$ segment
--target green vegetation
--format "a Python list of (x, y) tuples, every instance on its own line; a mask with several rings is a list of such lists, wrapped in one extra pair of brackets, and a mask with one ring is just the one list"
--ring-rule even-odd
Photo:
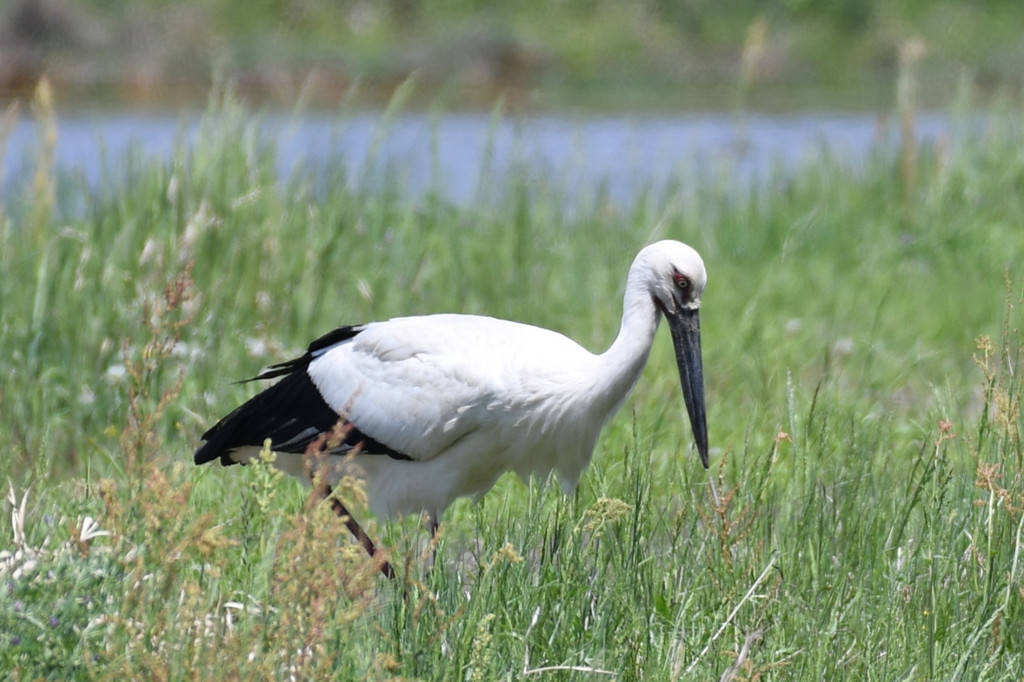
[[(749, 196), (735, 194), (728, 180), (681, 170), (675, 191), (624, 205), (565, 194), (557, 179), (524, 170), (465, 208), (340, 176), (323, 185), (302, 174), (282, 183), (259, 136), (259, 119), (226, 98), (213, 98), (198, 142), (166, 163), (142, 158), (112, 159), (128, 179), (92, 191), (49, 167), (49, 138), (41, 139), (35, 180), (1, 206), (0, 249), (0, 476), (11, 488), (0, 523), (0, 668), (5, 679), (623, 679), (1019, 680), (1024, 674), (1024, 453), (1021, 443), (1024, 149), (1020, 112), (1006, 108), (960, 130), (952, 147), (880, 153), (858, 174), (825, 160)], [(416, 521), (367, 527), (392, 552), (401, 577), (391, 585), (377, 576), (330, 513), (268, 467), (195, 469), (190, 456), (202, 429), (253, 389), (232, 384), (340, 323), (443, 310), (491, 313), (558, 328), (595, 350), (610, 342), (619, 319), (621, 286), (633, 253), (662, 235), (683, 239), (703, 252), (710, 274), (703, 317), (714, 474), (724, 498), (716, 507), (691, 446), (668, 339), (659, 339), (637, 392), (606, 431), (576, 497), (565, 498), (552, 486), (506, 478), (479, 504), (460, 503), (448, 513), (434, 571), (425, 568), (431, 549)], [(35, 115), (56, 128), (46, 97), (39, 97)]]
[(263, 0), (243, 4), (227, 0), (9, 0), (0, 6), (0, 94), (23, 91), (45, 74), (87, 100), (162, 102), (204, 97), (215, 73), (234, 79), (242, 94), (289, 107), (311, 77), (322, 104), (331, 104), (355, 85), (362, 102), (384, 103), (395, 86), (413, 75), (431, 86), (430, 105), (439, 91), (450, 105), (489, 108), (500, 94), (517, 107), (528, 109), (582, 106), (609, 108), (718, 109), (738, 104), (758, 108), (838, 107), (877, 108), (890, 104), (890, 84), (908, 45), (923, 46), (920, 63), (922, 94), (930, 104), (945, 104), (953, 82), (968, 72), (984, 93), (1024, 87), (1019, 66), (1024, 60), (1024, 5), (1016, 0), (745, 0), (567, 0), (540, 2), (385, 0)]

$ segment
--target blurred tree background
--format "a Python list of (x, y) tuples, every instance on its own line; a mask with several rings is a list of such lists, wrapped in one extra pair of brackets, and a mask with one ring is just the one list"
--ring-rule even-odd
[(982, 91), (1020, 89), (1024, 59), (1024, 4), (1016, 0), (664, 0), (571, 0), (506, 2), (502, 0), (252, 0), (6, 0), (0, 3), (0, 97), (22, 94), (44, 73), (65, 92), (93, 101), (165, 102), (204, 96), (215, 76), (230, 79), (242, 94), (272, 103), (290, 104), (306, 84), (325, 103), (335, 103), (357, 83), (359, 96), (371, 102), (386, 99), (397, 84), (414, 75), (434, 99), (440, 94), (460, 106), (490, 106), (499, 93), (514, 105), (541, 107), (580, 103), (592, 106), (642, 108), (672, 107), (711, 108), (737, 104), (780, 109), (825, 102), (831, 106), (870, 107), (889, 101), (901, 51), (909, 40), (923, 47), (919, 75), (923, 102), (949, 94), (951, 84), (966, 74)]

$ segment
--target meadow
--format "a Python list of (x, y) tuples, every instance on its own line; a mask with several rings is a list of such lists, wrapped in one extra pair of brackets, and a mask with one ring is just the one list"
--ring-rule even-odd
[[(279, 179), (256, 113), (222, 93), (212, 95), (198, 140), (165, 161), (134, 156), (110, 160), (110, 177), (95, 188), (52, 167), (52, 144), (60, 123), (44, 95), (32, 107), (43, 128), (33, 177), (12, 186), (0, 208), (0, 479), (6, 489), (0, 528), (0, 666), (4, 679), (841, 680), (1017, 680), (1024, 677), (1024, 455), (1020, 433), (1024, 224), (1024, 112), (1008, 103), (980, 112), (961, 104), (957, 134), (943, 144), (877, 150), (866, 168), (853, 170), (829, 158), (739, 194), (726, 174), (702, 175), (684, 164), (671, 191), (641, 193), (630, 203), (567, 195), (557, 179), (525, 166), (466, 206), (451, 205), (437, 191), (412, 200), (383, 173), (354, 177), (329, 169)], [(383, 581), (326, 507), (267, 463), (247, 468), (192, 467), (191, 456), (202, 430), (254, 390), (236, 383), (341, 323), (441, 311), (485, 313), (558, 329), (595, 351), (604, 349), (617, 331), (625, 272), (639, 247), (664, 236), (687, 241), (703, 254), (709, 273), (702, 318), (713, 470), (722, 499), (716, 504), (692, 446), (667, 332), (662, 330), (636, 393), (606, 430), (576, 495), (566, 498), (553, 483), (505, 478), (479, 503), (460, 502), (445, 516), (435, 567), (420, 519), (385, 525), (357, 512), (391, 554), (400, 577)], [(357, 485), (341, 494), (360, 511)]]

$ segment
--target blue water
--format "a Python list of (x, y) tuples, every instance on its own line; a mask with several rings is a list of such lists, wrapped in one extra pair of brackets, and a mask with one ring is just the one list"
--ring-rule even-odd
[[(381, 182), (384, 176), (404, 194), (415, 197), (432, 188), (457, 204), (467, 203), (512, 170), (536, 176), (539, 182), (559, 182), (570, 195), (591, 195), (600, 191), (613, 200), (629, 201), (641, 190), (659, 190), (674, 178), (730, 178), (738, 189), (747, 188), (825, 156), (857, 168), (875, 150), (894, 147), (898, 136), (894, 122), (871, 114), (807, 114), (780, 116), (717, 114), (682, 116), (541, 116), (495, 120), (487, 114), (449, 114), (441, 116), (407, 113), (387, 120), (379, 114), (267, 116), (262, 119), (263, 138), (276, 146), (279, 174), (286, 179), (298, 169), (316, 171), (341, 165), (351, 185)], [(56, 161), (63, 172), (83, 176), (91, 186), (123, 164), (130, 151), (149, 159), (169, 159), (177, 143), (195, 144), (200, 117), (108, 112), (59, 116)], [(7, 189), (28, 178), (39, 143), (37, 125), (28, 119), (18, 122), (7, 142), (3, 168)], [(950, 119), (936, 113), (918, 116), (917, 134), (926, 141), (950, 136)]]

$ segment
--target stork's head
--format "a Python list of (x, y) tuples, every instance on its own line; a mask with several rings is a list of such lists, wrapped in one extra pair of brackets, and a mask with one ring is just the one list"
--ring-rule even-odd
[(637, 257), (637, 261), (643, 262), (648, 271), (647, 281), (655, 304), (667, 315), (682, 309), (700, 309), (701, 297), (707, 281), (706, 270), (701, 256), (691, 247), (678, 241), (664, 240), (645, 247)]
[(704, 382), (703, 377), (699, 312), (701, 304), (701, 297), (707, 281), (706, 269), (700, 255), (688, 245), (673, 240), (664, 240), (648, 246), (641, 251), (636, 260), (648, 270), (646, 279), (652, 300), (665, 316), (671, 331), (685, 402), (698, 452), (705, 469), (709, 466)]

